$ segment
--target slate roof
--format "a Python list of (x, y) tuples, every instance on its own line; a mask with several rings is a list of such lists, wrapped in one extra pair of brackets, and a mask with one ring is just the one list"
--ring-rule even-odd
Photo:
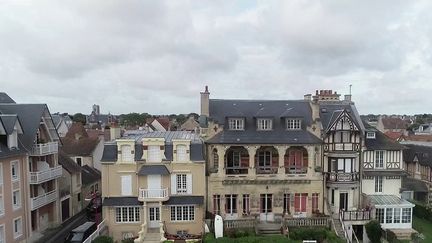
[(165, 165), (143, 165), (140, 169), (138, 173), (139, 176), (150, 175), (169, 175), (170, 173), (166, 167)]
[(200, 205), (204, 204), (204, 196), (170, 196), (169, 200), (163, 203), (165, 205)]
[(319, 105), (321, 122), (324, 130), (328, 130), (329, 128), (338, 117), (344, 110), (346, 110), (348, 114), (352, 119), (356, 126), (362, 131), (365, 129), (357, 110), (354, 104), (343, 102), (345, 101), (337, 101), (335, 102), (324, 102)]
[(139, 206), (143, 204), (142, 202), (138, 201), (138, 198), (136, 197), (105, 197), (103, 200), (103, 206)]
[(52, 119), (54, 124), (57, 129), (60, 124), (62, 120), (62, 117), (58, 114), (52, 114)]
[(402, 187), (405, 191), (406, 190), (417, 192), (428, 192), (428, 187), (425, 182), (413, 178), (407, 177), (403, 177), (402, 180)]
[(16, 123), (18, 120), (18, 122), (21, 126), (21, 123), (17, 115), (15, 114), (0, 114), (0, 121), (5, 129), (7, 135), (13, 134), (12, 133), (13, 131)]
[(422, 165), (428, 166), (432, 166), (432, 147), (428, 146), (415, 145), (409, 144), (405, 144), (405, 145), (408, 149), (404, 150), (403, 155), (404, 161), (410, 163), (414, 163), (415, 158), (417, 158), (419, 163)]
[[(209, 99), (209, 119), (224, 127), (224, 130), (207, 140), (206, 143), (213, 144), (255, 144), (259, 143), (264, 144), (273, 144), (277, 143), (288, 144), (312, 144), (323, 143), (320, 139), (305, 129), (312, 124), (312, 111), (309, 102), (304, 100), (235, 100)], [(230, 131), (225, 125), (228, 118), (238, 118), (245, 118), (244, 130), (240, 131)], [(257, 131), (256, 122), (256, 118), (272, 118), (273, 129), (269, 131)], [(290, 131), (286, 130), (285, 118), (300, 118), (302, 121), (302, 130)], [(203, 118), (200, 118), (200, 123), (203, 123)]]
[(370, 131), (371, 132), (375, 132), (375, 138), (367, 138), (365, 135), (365, 145), (368, 151), (369, 150), (401, 150), (406, 149), (406, 147), (392, 140), (382, 133), (375, 128), (364, 122), (364, 125), (366, 129), (366, 132)]
[(81, 172), (81, 166), (80, 166), (73, 160), (64, 153), (65, 152), (59, 151), (58, 156), (58, 163), (66, 170), (70, 173), (72, 174)]
[(16, 103), (12, 98), (5, 93), (4, 92), (0, 92), (0, 103)]
[(98, 170), (94, 168), (87, 165), (85, 165), (81, 167), (82, 177), (82, 184), (84, 185), (88, 185), (96, 182), (100, 180), (101, 180), (101, 172)]

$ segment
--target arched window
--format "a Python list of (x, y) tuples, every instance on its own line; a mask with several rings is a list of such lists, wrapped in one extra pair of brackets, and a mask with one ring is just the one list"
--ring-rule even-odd
[(213, 168), (217, 169), (219, 165), (219, 157), (217, 151), (217, 149), (213, 149), (212, 153), (213, 161)]
[(292, 147), (287, 150), (287, 152), (285, 156), (285, 161), (286, 173), (293, 174), (303, 174), (307, 173), (308, 163), (308, 154), (306, 149), (302, 147)]

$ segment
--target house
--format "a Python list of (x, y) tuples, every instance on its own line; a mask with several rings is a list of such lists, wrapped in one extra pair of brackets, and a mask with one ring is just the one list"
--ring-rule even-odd
[(52, 114), (52, 118), (55, 126), (59, 135), (61, 138), (65, 137), (67, 132), (68, 132), (70, 125), (69, 127), (64, 118), (64, 117), (57, 113), (58, 114)]
[(151, 132), (138, 131), (110, 142), (105, 143), (102, 161), (102, 181), (103, 217), (109, 229), (109, 234), (116, 240), (138, 237), (134, 242), (159, 242), (166, 238), (173, 239), (195, 234), (199, 238), (204, 231), (203, 223), (205, 211), (204, 199), (205, 193), (205, 163), (203, 142), (197, 134), (183, 131)]
[(416, 129), (414, 129), (414, 130), (415, 135), (432, 135), (432, 123), (426, 123), (428, 124), (424, 124), (418, 125), (420, 126)]
[(407, 174), (403, 167), (403, 158), (406, 147), (392, 140), (376, 129), (370, 126), (366, 126), (365, 135), (365, 148), (363, 152), (363, 163), (362, 192), (365, 197), (364, 202), (368, 209), (374, 208), (374, 217), (380, 222), (383, 229), (390, 229), (401, 239), (408, 234), (410, 240), (410, 235), (416, 231), (412, 229), (412, 212), (414, 205), (401, 197), (402, 182)]
[(406, 136), (407, 134), (407, 128), (411, 125), (412, 121), (408, 119), (400, 117), (384, 116), (379, 116), (378, 121), (376, 127), (381, 132), (385, 133), (389, 131), (394, 132), (403, 132)]
[(59, 160), (59, 164), (63, 167), (63, 171), (62, 176), (59, 180), (59, 187), (61, 210), (61, 221), (63, 222), (81, 211), (83, 207), (82, 191), (82, 187), (81, 176), (82, 178), (81, 168), (78, 164), (64, 153), (65, 152), (60, 151), (58, 156)]
[(89, 137), (88, 133), (82, 124), (78, 122), (79, 123), (73, 123), (68, 132), (64, 138), (62, 138), (63, 146), (62, 148), (65, 153), (74, 160), (77, 164), (81, 166), (88, 165), (92, 167), (99, 167), (100, 169), (100, 164), (96, 164), (97, 160), (94, 160), (94, 154), (97, 148), (100, 143), (99, 137)]
[(168, 117), (161, 117), (153, 119), (153, 120), (150, 125), (150, 128), (154, 131), (160, 131), (164, 132), (165, 131), (169, 131), (170, 129), (170, 121)]
[(207, 158), (207, 209), (209, 214), (222, 216), (225, 222), (240, 220), (269, 224), (288, 218), (308, 218), (325, 213), (322, 168), (322, 141), (320, 137), (321, 132), (319, 120), (318, 105), (310, 100), (253, 100), (209, 99), (210, 94), (207, 87), (201, 94), (201, 114), (200, 118), (201, 134), (205, 139)]
[(188, 131), (195, 132), (199, 131), (199, 126), (200, 126), (198, 122), (196, 121), (194, 116), (190, 116), (180, 127), (180, 130), (184, 131)]
[(5, 159), (2, 164), (3, 186), (6, 190), (2, 191), (4, 198), (3, 202), (5, 217), (0, 218), (0, 224), (5, 233), (2, 237), (8, 242), (28, 241), (32, 242), (41, 236), (41, 232), (50, 227), (56, 226), (60, 221), (60, 213), (58, 180), (62, 175), (62, 166), (58, 164), (58, 149), (60, 140), (47, 105), (43, 104), (17, 104), (4, 93), (1, 96), (0, 110), (2, 125), (0, 132), (2, 146), (0, 156)]
[(400, 143), (405, 144), (412, 144), (426, 146), (432, 146), (432, 134), (428, 134), (416, 135), (410, 134), (412, 135), (404, 136), (400, 137), (398, 140)]

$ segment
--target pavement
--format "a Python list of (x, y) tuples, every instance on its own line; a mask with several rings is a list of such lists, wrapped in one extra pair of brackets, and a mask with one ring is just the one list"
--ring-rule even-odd
[(72, 217), (64, 222), (62, 224), (55, 228), (49, 229), (44, 232), (42, 237), (38, 240), (37, 239), (36, 243), (59, 243), (64, 242), (65, 237), (68, 235), (71, 230), (81, 225), (87, 221), (86, 216), (85, 210), (82, 210), (82, 211)]

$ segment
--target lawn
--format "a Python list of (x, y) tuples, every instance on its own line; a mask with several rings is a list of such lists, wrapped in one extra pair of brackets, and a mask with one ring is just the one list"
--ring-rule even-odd
[(430, 221), (416, 217), (413, 217), (413, 228), (424, 235), (425, 238), (426, 239), (420, 242), (432, 242), (432, 224)]

